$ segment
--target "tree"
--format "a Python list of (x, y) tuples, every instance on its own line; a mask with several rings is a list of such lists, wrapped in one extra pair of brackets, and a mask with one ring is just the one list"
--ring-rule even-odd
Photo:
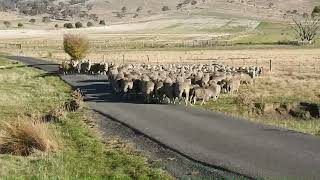
[(127, 13), (127, 9), (124, 5), (124, 7), (122, 7), (121, 11), (123, 14)]
[(22, 23), (18, 23), (17, 27), (18, 25), (18, 28), (22, 28), (24, 25)]
[(167, 6), (163, 6), (162, 11), (169, 11), (171, 9)]
[(140, 6), (136, 9), (136, 13), (137, 11), (138, 13), (142, 11), (143, 8)]
[(93, 23), (91, 22), (87, 22), (87, 27), (92, 27), (93, 25)]
[(197, 3), (197, 1), (196, 0), (192, 0), (191, 3), (191, 5), (196, 5)]
[(76, 28), (82, 28), (83, 26), (84, 25), (80, 22), (76, 22), (75, 25)]
[(36, 19), (30, 19), (29, 22), (33, 24), (36, 22)]
[(65, 22), (64, 27), (69, 29), (73, 28), (73, 24), (71, 23), (66, 23)]
[(7, 28), (11, 27), (11, 22), (7, 21), (4, 21), (3, 23), (6, 27)]
[(51, 19), (48, 17), (43, 17), (42, 20), (42, 22), (47, 23), (51, 22)]
[(312, 42), (317, 34), (320, 27), (319, 25), (320, 21), (320, 17), (318, 16), (310, 17), (306, 17), (306, 16), (302, 18), (294, 18), (293, 16), (293, 22), (292, 26), (291, 26), (295, 33), (298, 39), (304, 42), (306, 41), (310, 43)]
[(106, 25), (106, 24), (105, 20), (100, 20), (99, 24), (102, 25)]
[(315, 6), (311, 14), (312, 17), (319, 16), (320, 14), (320, 6)]
[(55, 28), (59, 28), (59, 25), (57, 24), (55, 24)]
[(67, 34), (65, 35), (64, 36), (63, 42), (64, 48), (64, 50), (72, 59), (77, 61), (82, 59), (85, 58), (87, 53), (89, 49), (89, 43), (88, 39), (82, 36), (78, 35)]

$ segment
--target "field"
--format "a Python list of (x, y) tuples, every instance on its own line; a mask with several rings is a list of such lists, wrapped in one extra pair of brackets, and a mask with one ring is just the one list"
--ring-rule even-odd
[[(185, 20), (179, 25), (176, 20), (166, 24), (164, 20), (151, 22), (162, 27), (153, 32), (147, 29), (117, 34), (107, 33), (101, 28), (96, 28), (95, 31), (87, 34), (92, 46), (87, 58), (96, 62), (139, 63), (161, 64), (172, 63), (190, 64), (197, 63), (215, 63), (234, 66), (259, 66), (264, 68), (265, 73), (261, 78), (257, 79), (255, 85), (247, 88), (243, 87), (244, 93), (249, 101), (248, 107), (236, 103), (237, 95), (231, 97), (227, 96), (223, 97), (216, 102), (209, 103), (204, 108), (220, 111), (247, 118), (257, 122), (283, 127), (316, 135), (320, 129), (320, 122), (316, 119), (306, 121), (290, 116), (288, 112), (281, 114), (274, 108), (268, 112), (257, 112), (255, 104), (266, 104), (270, 106), (277, 104), (298, 104), (302, 102), (320, 103), (319, 81), (320, 71), (318, 41), (313, 45), (304, 47), (288, 45), (288, 42), (294, 40), (295, 36), (289, 25), (282, 22), (262, 22), (248, 31), (238, 26), (227, 26), (220, 22), (220, 26), (189, 30), (188, 27), (195, 25), (196, 19), (191, 20)], [(8, 45), (2, 46), (1, 50), (24, 56), (40, 57), (60, 62), (70, 58), (62, 51), (62, 35), (53, 36), (45, 41), (42, 37), (32, 38), (35, 32), (30, 31), (31, 37), (20, 39), (5, 39), (1, 42)], [(111, 29), (127, 28), (131, 25), (112, 26)], [(201, 21), (202, 25), (215, 19), (209, 19)], [(78, 31), (84, 33), (86, 29)]]
[[(46, 179), (54, 177), (58, 179), (64, 179), (75, 178), (80, 179), (108, 177), (111, 178), (132, 178), (136, 179), (151, 178), (164, 178), (169, 177), (162, 170), (154, 168), (146, 163), (146, 158), (133, 152), (129, 145), (111, 138), (107, 141), (103, 141), (98, 133), (87, 125), (89, 112), (85, 106), (83, 109), (75, 112), (62, 112), (66, 115), (56, 122), (49, 122), (44, 126), (48, 126), (50, 131), (53, 131), (54, 138), (58, 143), (58, 150), (54, 152), (46, 152), (36, 151), (28, 156), (20, 156), (5, 154), (0, 154), (0, 175), (2, 178), (6, 177), (10, 179), (15, 178), (19, 178)], [(24, 119), (31, 120), (46, 115), (54, 109), (58, 109), (71, 98), (71, 88), (55, 76), (46, 74), (42, 71), (34, 69), (10, 62), (1, 56), (0, 61), (0, 115), (1, 113), (0, 121), (1, 127), (8, 122), (20, 121)]]

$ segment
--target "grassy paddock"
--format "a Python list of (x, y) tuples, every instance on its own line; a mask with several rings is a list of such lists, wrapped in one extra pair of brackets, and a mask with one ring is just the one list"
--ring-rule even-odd
[[(254, 122), (266, 124), (298, 131), (315, 135), (320, 135), (320, 119), (314, 119), (306, 120), (292, 117), (285, 113), (281, 115), (272, 109), (263, 113), (256, 111), (256, 107), (252, 106), (256, 103), (273, 104), (293, 104), (303, 102), (316, 103), (320, 103), (320, 75), (318, 74), (281, 73), (275, 74), (268, 74), (258, 78), (253, 86), (241, 86), (240, 93), (232, 95), (223, 95), (215, 102), (210, 102), (202, 107), (203, 108), (227, 113), (239, 117), (244, 117)], [(240, 102), (239, 104), (239, 96), (241, 96)]]
[[(86, 107), (82, 110), (68, 113), (60, 121), (53, 123), (48, 123), (49, 128), (53, 131), (59, 144), (59, 150), (51, 153), (47, 153), (36, 151), (28, 156), (15, 156), (8, 154), (0, 154), (0, 177), (11, 179), (15, 178), (46, 179), (54, 178), (61, 179), (99, 179), (103, 178), (118, 179), (130, 179), (165, 178), (169, 177), (160, 169), (154, 168), (149, 165), (146, 158), (136, 154), (126, 144), (119, 142), (120, 144), (112, 144), (113, 140), (102, 142), (98, 134), (87, 126), (84, 122), (88, 117)], [(0, 122), (5, 122), (16, 121), (17, 119), (38, 114), (42, 116), (54, 108), (58, 107), (70, 98), (71, 88), (57, 77), (48, 75), (39, 70), (21, 66), (23, 64), (13, 64), (3, 58), (0, 58), (0, 65), (2, 68), (0, 71)]]

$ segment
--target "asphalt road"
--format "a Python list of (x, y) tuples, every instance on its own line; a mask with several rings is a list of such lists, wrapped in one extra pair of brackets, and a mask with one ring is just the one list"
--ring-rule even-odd
[[(104, 76), (72, 75), (62, 75), (61, 78), (75, 88), (81, 88), (86, 95), (85, 99), (91, 108), (107, 116), (117, 120), (174, 150), (188, 157), (201, 163), (254, 178), (291, 179), (320, 179), (320, 138), (313, 136), (284, 129), (263, 125), (255, 124), (248, 121), (232, 117), (219, 113), (174, 105), (146, 104), (130, 102), (124, 102), (113, 96), (110, 92), (107, 80)], [(57, 65), (31, 58), (23, 57), (9, 57), (10, 59), (19, 61), (31, 66), (36, 67), (51, 73), (57, 72)]]

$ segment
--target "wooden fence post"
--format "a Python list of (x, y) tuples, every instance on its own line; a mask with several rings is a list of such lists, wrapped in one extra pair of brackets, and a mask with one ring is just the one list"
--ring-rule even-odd
[(269, 63), (269, 69), (271, 73), (272, 71), (272, 60), (270, 60)]
[(301, 62), (299, 60), (299, 73), (301, 73)]

